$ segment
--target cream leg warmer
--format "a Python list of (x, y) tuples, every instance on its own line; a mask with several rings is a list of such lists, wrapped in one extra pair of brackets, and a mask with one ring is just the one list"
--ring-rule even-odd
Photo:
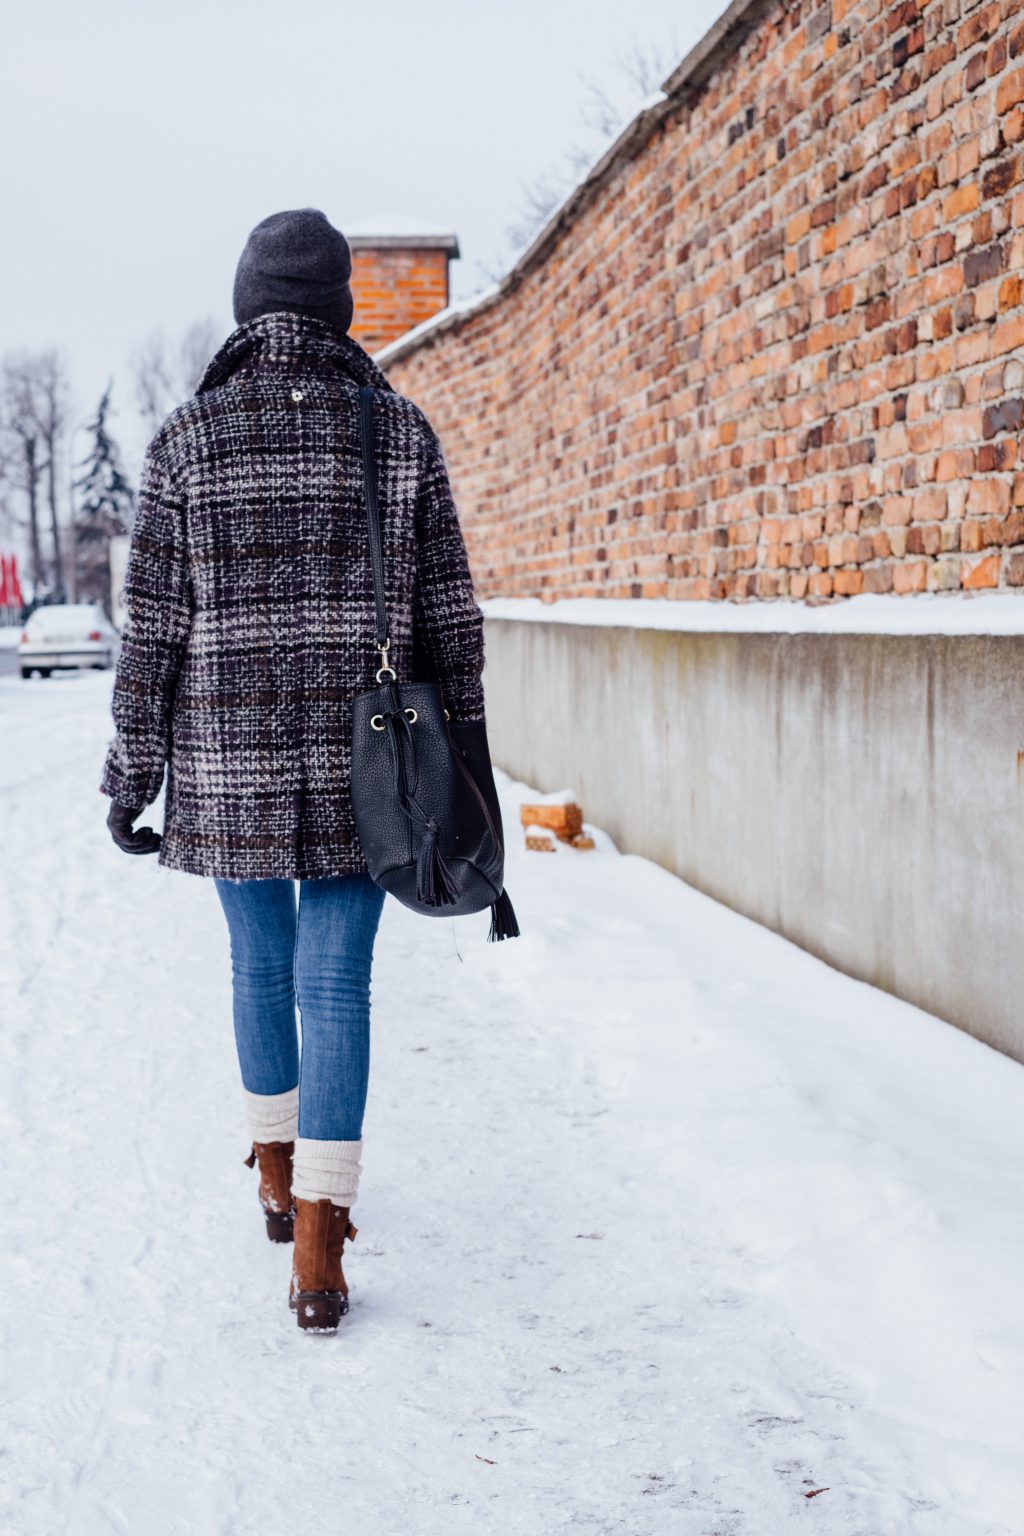
[(296, 1197), (311, 1201), (326, 1199), (339, 1206), (351, 1206), (356, 1200), (361, 1169), (362, 1141), (340, 1141), (320, 1140), (298, 1137), (295, 1146), (293, 1180), (293, 1192)]
[(262, 1095), (243, 1090), (247, 1118), (252, 1140), (261, 1143), (294, 1141), (297, 1135), (299, 1091), (297, 1087), (277, 1095)]

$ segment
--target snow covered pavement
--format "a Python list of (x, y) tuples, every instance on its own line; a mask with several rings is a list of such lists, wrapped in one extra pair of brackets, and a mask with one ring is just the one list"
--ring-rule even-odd
[[(290, 1250), (266, 1242), (249, 1169), (231, 1036), (226, 936), (212, 885), (121, 856), (107, 840), (96, 782), (108, 733), (108, 675), (0, 681), (3, 1228), (0, 1250), (4, 1371), (0, 1527), (5, 1536), (345, 1536), (550, 1536), (775, 1536), (798, 1531), (884, 1536), (1019, 1536), (1024, 1526), (1023, 1069), (954, 1029), (838, 974), (644, 862), (602, 845), (596, 853), (510, 854), (509, 887), (526, 934), (519, 942), (487, 947), (485, 918), (429, 923), (387, 903), (374, 972), (374, 1054), (358, 1240), (351, 1252), (352, 1309), (335, 1339), (300, 1335), (285, 1304)], [(521, 786), (503, 787), (510, 827)]]

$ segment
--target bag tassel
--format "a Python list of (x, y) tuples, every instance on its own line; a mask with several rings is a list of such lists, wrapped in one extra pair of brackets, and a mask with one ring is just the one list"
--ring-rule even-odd
[(430, 819), (417, 857), (417, 900), (428, 906), (439, 907), (454, 905), (457, 893), (439, 847), (439, 829), (435, 820)]
[(488, 942), (497, 942), (520, 936), (520, 931), (513, 907), (507, 893), (505, 889), (491, 907), (491, 924), (488, 936)]

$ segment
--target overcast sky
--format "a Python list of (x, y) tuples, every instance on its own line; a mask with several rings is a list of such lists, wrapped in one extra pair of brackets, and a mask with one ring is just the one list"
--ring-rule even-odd
[(58, 345), (71, 362), (78, 412), (90, 410), (108, 376), (114, 375), (119, 426), (134, 459), (136, 431), (127, 363), (133, 347), (159, 326), (175, 338), (194, 320), (211, 315), (225, 335), (231, 328), (230, 295), (234, 266), (249, 229), (268, 213), (288, 206), (319, 205), (338, 226), (394, 213), (448, 225), (459, 237), (464, 259), (452, 268), (456, 294), (473, 293), (503, 251), (506, 232), (522, 204), (521, 187), (562, 162), (571, 145), (595, 143), (581, 119), (586, 79), (605, 87), (623, 106), (635, 104), (617, 61), (635, 44), (660, 51), (671, 67), (724, 9), (724, 0), (628, 0), (539, 0), (342, 3), (338, 0), (178, 0), (173, 6), (144, 0), (11, 0), (5, 5), (0, 54), (0, 151), (3, 185), (0, 279), (4, 315), (0, 349)]

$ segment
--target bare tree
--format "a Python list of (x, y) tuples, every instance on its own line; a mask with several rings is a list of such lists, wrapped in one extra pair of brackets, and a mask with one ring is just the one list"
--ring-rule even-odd
[(517, 220), (507, 228), (506, 234), (510, 245), (515, 250), (523, 249), (543, 226), (565, 196), (566, 180), (552, 172), (546, 172), (537, 177), (531, 184), (523, 185), (521, 189), (521, 207)]
[(617, 63), (620, 73), (625, 80), (641, 98), (646, 98), (661, 90), (662, 85), (679, 60), (678, 46), (673, 38), (668, 49), (653, 43), (645, 46), (634, 37), (628, 50), (618, 58)]
[(132, 360), (132, 370), (137, 407), (149, 432), (154, 434), (168, 412), (167, 401), (171, 399), (174, 393), (167, 356), (166, 342), (162, 332), (155, 332), (135, 350)]
[[(6, 356), (0, 371), (0, 455), (8, 488), (22, 494), (26, 515), (20, 525), (28, 529), (32, 580), (37, 589), (48, 587), (58, 594), (64, 592), (65, 578), (60, 497), (60, 468), (65, 455), (68, 424), (68, 381), (65, 363), (56, 349)], [(49, 516), (52, 550), (49, 578), (42, 548), (41, 522), (44, 499)]]
[(36, 404), (40, 436), (45, 453), (46, 490), (53, 548), (54, 585), (59, 589), (65, 590), (67, 573), (63, 556), (58, 498), (58, 470), (63, 459), (68, 423), (68, 382), (65, 364), (57, 351), (53, 349), (37, 354), (34, 365)]
[[(3, 402), (0, 398), (0, 553), (7, 554), (20, 539), (21, 523), (15, 513), (14, 506), (18, 493), (14, 458), (10, 452), (10, 441), (4, 429)], [(0, 623), (4, 622), (5, 612), (0, 608)], [(12, 602), (13, 594), (8, 593), (8, 604)]]
[(506, 272), (510, 261), (530, 242), (580, 179), (644, 101), (655, 94), (680, 55), (673, 39), (668, 46), (642, 45), (635, 37), (628, 50), (617, 58), (615, 65), (619, 89), (607, 88), (585, 77), (579, 77), (584, 92), (579, 113), (586, 131), (584, 139), (569, 146), (558, 165), (550, 168), (521, 188), (521, 206), (517, 217), (506, 229), (506, 245), (491, 261), (481, 264), (484, 275), (494, 282)]
[(30, 353), (4, 359), (0, 376), (0, 417), (9, 483), (24, 497), (27, 516), (20, 524), (27, 527), (29, 535), (31, 578), (37, 591), (46, 585), (39, 522), (40, 483), (43, 467), (43, 455), (33, 359)]
[[(580, 80), (585, 92), (580, 111), (584, 124), (600, 139), (606, 141), (612, 139), (622, 124), (622, 109), (607, 90), (596, 82), (580, 76)], [(569, 152), (571, 158), (578, 159), (581, 151), (578, 146)], [(583, 154), (590, 153), (584, 150)]]
[(12, 510), (12, 495), (16, 488), (16, 471), (11, 439), (5, 428), (5, 402), (0, 392), (0, 547), (6, 548), (10, 543), (18, 522)]
[(170, 344), (162, 331), (154, 331), (134, 354), (132, 368), (137, 406), (150, 434), (157, 431), (171, 410), (194, 393), (205, 366), (216, 349), (220, 333), (215, 321), (208, 318), (192, 324), (175, 345)]
[(179, 345), (180, 376), (185, 388), (182, 398), (190, 398), (194, 393), (209, 362), (219, 346), (223, 336), (220, 326), (210, 316), (193, 323), (184, 334)]

